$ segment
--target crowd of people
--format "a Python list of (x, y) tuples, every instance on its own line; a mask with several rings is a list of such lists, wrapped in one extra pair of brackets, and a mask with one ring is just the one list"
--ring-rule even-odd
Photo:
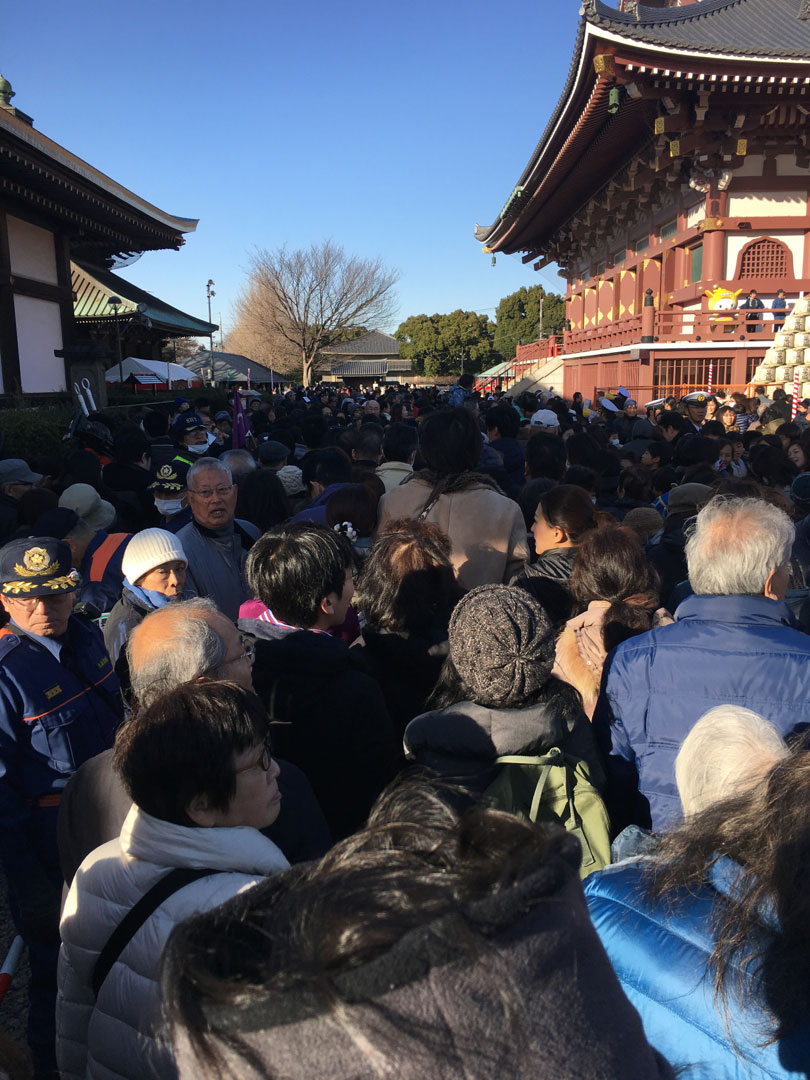
[(484, 393), (464, 374), (450, 390), (319, 386), (254, 397), (217, 412), (206, 397), (96, 414), (79, 424), (64, 459), (0, 459), (0, 851), (13, 919), (28, 948), (30, 1059), (9, 1040), (0, 1041), (0, 1066), (18, 1078), (280, 1078), (545, 1076), (559, 1078), (810, 1077), (810, 796), (810, 597), (810, 416), (783, 394), (694, 393), (639, 405), (622, 389), (593, 401), (546, 392)]

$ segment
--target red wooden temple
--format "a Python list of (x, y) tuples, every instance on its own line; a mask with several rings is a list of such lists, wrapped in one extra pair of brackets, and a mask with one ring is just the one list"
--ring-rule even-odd
[[(476, 238), (492, 253), (520, 254), (535, 270), (555, 263), (566, 280), (567, 323), (560, 346), (564, 359), (564, 390), (589, 395), (624, 384), (641, 400), (707, 387), (711, 364), (714, 387), (741, 388), (749, 385), (786, 312), (774, 319), (771, 306), (779, 289), (786, 290), (787, 315), (797, 298), (810, 292), (810, 4), (805, 0), (700, 0), (675, 7), (647, 7), (627, 2), (621, 11), (598, 0), (585, 0), (569, 75), (558, 103), (523, 174), (492, 225), (476, 228)], [(753, 288), (765, 306), (755, 321), (740, 306)], [(539, 357), (548, 350), (543, 342), (533, 348)]]

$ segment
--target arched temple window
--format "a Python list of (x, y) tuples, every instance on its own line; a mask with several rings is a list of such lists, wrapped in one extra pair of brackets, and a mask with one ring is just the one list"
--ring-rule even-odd
[(783, 280), (793, 277), (792, 253), (785, 243), (769, 237), (763, 237), (754, 240), (742, 250), (736, 277), (743, 280), (754, 279), (774, 279)]

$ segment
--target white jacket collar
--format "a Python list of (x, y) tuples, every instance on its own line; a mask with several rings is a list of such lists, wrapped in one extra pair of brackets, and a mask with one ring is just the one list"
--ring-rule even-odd
[(202, 828), (182, 826), (155, 818), (133, 804), (123, 824), (120, 836), (120, 845), (125, 856), (170, 866), (212, 869), (236, 872), (270, 874), (289, 868), (288, 861), (277, 845), (256, 829), (245, 826), (226, 828)]

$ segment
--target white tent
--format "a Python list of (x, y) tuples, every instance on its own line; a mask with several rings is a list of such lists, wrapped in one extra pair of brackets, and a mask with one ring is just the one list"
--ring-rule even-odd
[[(123, 377), (124, 382), (134, 375), (139, 383), (153, 385), (156, 381), (164, 384), (167, 380), (167, 368), (170, 383), (184, 382), (197, 385), (201, 385), (201, 379), (198, 374), (176, 363), (150, 360), (140, 358), (128, 357), (122, 361)], [(120, 383), (119, 365), (116, 364), (106, 372), (106, 383)]]

